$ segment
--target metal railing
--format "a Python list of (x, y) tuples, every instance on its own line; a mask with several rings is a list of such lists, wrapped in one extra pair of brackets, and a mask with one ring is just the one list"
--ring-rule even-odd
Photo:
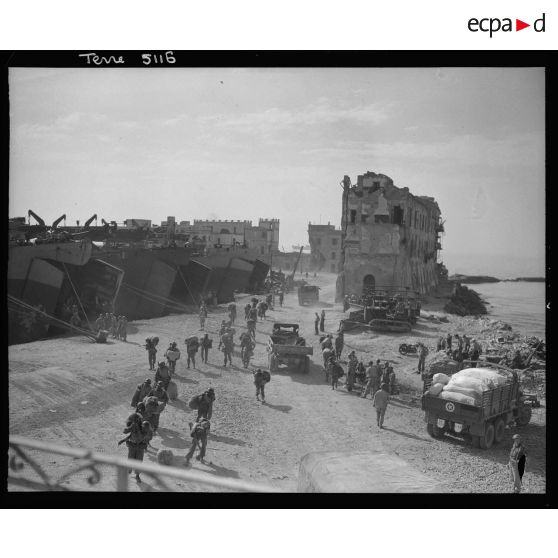
[[(115, 470), (115, 491), (129, 491), (129, 470), (132, 469), (153, 479), (162, 491), (177, 491), (177, 488), (170, 487), (166, 481), (172, 480), (189, 482), (210, 487), (219, 491), (246, 492), (283, 492), (276, 487), (251, 483), (242, 480), (219, 478), (200, 471), (186, 470), (175, 467), (152, 464), (91, 451), (87, 449), (77, 449), (34, 440), (18, 436), (9, 436), (9, 459), (8, 486), (19, 487), (30, 490), (45, 491), (81, 491), (85, 489), (62, 485), (79, 473), (88, 472), (87, 482), (91, 486), (97, 485), (104, 476), (100, 466), (109, 466)], [(49, 473), (30, 455), (31, 451), (70, 457), (75, 460), (68, 469), (55, 477)], [(30, 475), (30, 468), (35, 474)]]

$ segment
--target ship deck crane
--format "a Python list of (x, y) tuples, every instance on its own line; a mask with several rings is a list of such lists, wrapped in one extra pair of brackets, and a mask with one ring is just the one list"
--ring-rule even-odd
[(93, 220), (97, 220), (97, 214), (95, 214), (89, 218), (84, 224), (83, 229), (87, 229), (92, 222)]
[(53, 222), (51, 228), (54, 229), (55, 229), (62, 220), (66, 221), (66, 214), (64, 214), (61, 216)]
[(36, 220), (39, 225), (44, 227), (46, 225), (45, 224), (44, 220), (31, 210), (28, 210), (28, 215), (29, 223), (30, 225), (30, 219), (29, 219), (31, 216)]

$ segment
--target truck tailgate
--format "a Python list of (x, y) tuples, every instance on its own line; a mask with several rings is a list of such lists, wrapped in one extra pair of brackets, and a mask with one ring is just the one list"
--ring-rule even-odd
[(422, 406), (423, 410), (446, 420), (457, 422), (468, 422), (473, 423), (482, 421), (482, 408), (457, 402), (426, 394), (422, 398)]

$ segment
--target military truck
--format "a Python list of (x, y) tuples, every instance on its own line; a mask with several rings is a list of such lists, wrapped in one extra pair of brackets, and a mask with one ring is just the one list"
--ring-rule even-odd
[(532, 413), (531, 402), (522, 393), (517, 372), (506, 367), (487, 362), (483, 362), (481, 367), (475, 370), (504, 370), (507, 376), (506, 383), (484, 391), (479, 405), (470, 405), (442, 398), (429, 392), (432, 382), (432, 376), (424, 376), (424, 393), (422, 397), (422, 408), (425, 412), (425, 420), (429, 435), (435, 438), (441, 438), (447, 433), (461, 437), (470, 437), (473, 447), (479, 447), (483, 449), (490, 449), (494, 443), (500, 442), (503, 438), (506, 425), (514, 423), (518, 426), (523, 426), (529, 423)]
[(314, 304), (319, 301), (319, 287), (310, 285), (303, 285), (298, 288), (298, 301), (300, 306), (307, 304), (309, 305)]
[(274, 323), (272, 331), (267, 343), (269, 371), (274, 372), (279, 371), (281, 366), (286, 366), (289, 371), (294, 371), (304, 373), (310, 372), (310, 357), (313, 353), (313, 348), (307, 346), (304, 338), (299, 335), (299, 324), (285, 323)]

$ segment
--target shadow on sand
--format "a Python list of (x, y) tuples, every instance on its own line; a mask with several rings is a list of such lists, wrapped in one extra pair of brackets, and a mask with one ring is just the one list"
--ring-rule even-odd
[(191, 445), (188, 442), (179, 436), (178, 432), (167, 428), (160, 427), (157, 431), (161, 439), (161, 444), (167, 448), (180, 449), (185, 449)]
[(187, 403), (179, 398), (177, 398), (177, 399), (169, 401), (168, 405), (175, 407), (175, 408), (183, 411), (188, 413), (193, 410), (188, 407)]
[(264, 405), (274, 410), (276, 410), (285, 413), (289, 413), (292, 408), (292, 406), (288, 405), (274, 405), (267, 402), (265, 402)]
[(428, 438), (424, 437), (417, 436), (413, 434), (406, 433), (386, 426), (383, 426), (383, 430), (391, 432), (404, 437), (412, 439), (429, 443), (432, 443), (432, 440)]
[(206, 460), (205, 465), (211, 469), (206, 472), (214, 475), (232, 478), (240, 478), (239, 473), (235, 470), (220, 466), (211, 463)]
[(242, 440), (226, 436), (216, 435), (210, 432), (208, 438), (210, 441), (219, 442), (232, 445), (240, 446), (244, 446), (247, 444)]

